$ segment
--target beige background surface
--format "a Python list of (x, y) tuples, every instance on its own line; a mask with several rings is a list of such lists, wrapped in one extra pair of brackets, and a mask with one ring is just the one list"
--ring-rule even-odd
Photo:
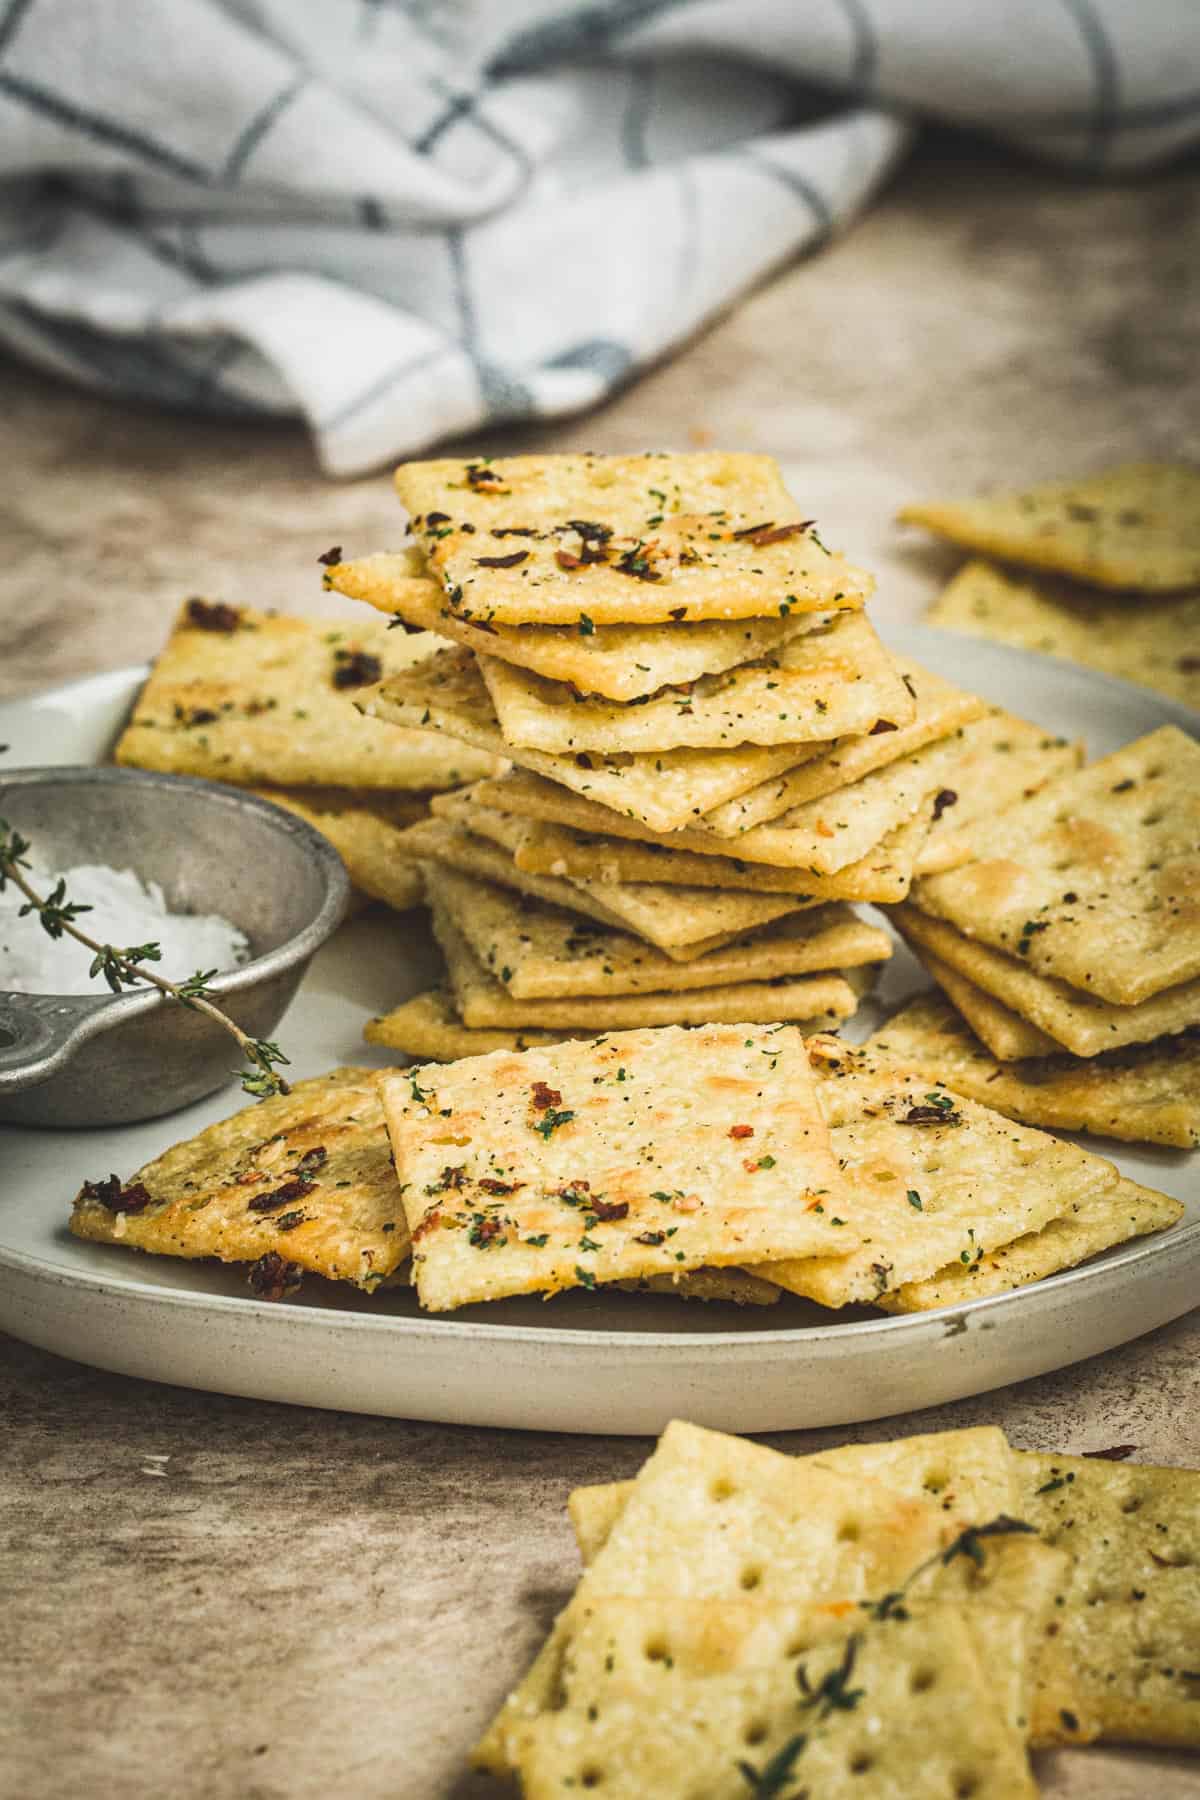
[[(646, 1451), (639, 1442), (481, 1432), (312, 1412), (172, 1390), (87, 1370), (0, 1338), (0, 1795), (20, 1800), (171, 1794), (177, 1800), (483, 1799), (489, 1785), (462, 1772), (465, 1749), (530, 1657), (576, 1570), (563, 1504), (571, 1485), (631, 1473)], [(685, 447), (698, 441), (779, 454), (805, 511), (881, 577), (877, 611), (915, 617), (955, 558), (890, 525), (896, 506), (913, 495), (1075, 472), (1121, 456), (1196, 453), (1199, 201), (1193, 169), (1100, 190), (946, 138), (911, 160), (867, 219), (830, 251), (790, 269), (678, 357), (592, 417), (471, 447)], [(152, 655), (179, 598), (191, 592), (309, 611), (337, 610), (320, 590), (315, 555), (335, 541), (355, 554), (396, 540), (398, 514), (385, 476), (334, 487), (319, 476), (300, 427), (238, 427), (136, 411), (0, 363), (0, 696)], [(1138, 1459), (1200, 1466), (1200, 1314), (1074, 1370), (908, 1420), (771, 1440), (796, 1452), (840, 1439), (999, 1421), (1017, 1444), (1078, 1452), (1134, 1442)], [(1044, 1792), (1067, 1800), (1177, 1800), (1200, 1795), (1200, 1761), (1115, 1748), (1039, 1759)]]

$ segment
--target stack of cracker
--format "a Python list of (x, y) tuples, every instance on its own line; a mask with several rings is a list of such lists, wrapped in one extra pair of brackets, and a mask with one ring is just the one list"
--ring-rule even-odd
[(888, 955), (887, 940), (848, 911), (847, 902), (903, 900), (935, 817), (934, 867), (957, 854), (951, 823), (996, 800), (995, 784), (977, 776), (996, 761), (995, 738), (1017, 739), (1004, 772), (1016, 796), (1075, 758), (1074, 750), (886, 651), (863, 611), (871, 579), (826, 547), (767, 457), (699, 454), (625, 457), (569, 456), (405, 465), (395, 477), (417, 548), (330, 566), (328, 585), (456, 641), (363, 697), (364, 711), (396, 728), (435, 730), (516, 767), (433, 803), (433, 817), (407, 832), (404, 847), (427, 863), (434, 927), (448, 961), (449, 987), (422, 995), (372, 1024), (371, 1040), (420, 1057), (450, 1057), (623, 1027), (718, 1020), (836, 1023), (854, 1012), (862, 982), (846, 977)]
[[(909, 506), (900, 516), (976, 553), (929, 609), (928, 618), (935, 624), (1066, 658), (1145, 685), (1200, 709), (1200, 469), (1167, 464), (1133, 464), (1074, 481), (1050, 483), (1015, 493)], [(985, 557), (1017, 565), (1021, 574), (1007, 572)]]
[(349, 704), (357, 692), (403, 670), (427, 652), (427, 640), (392, 636), (382, 623), (284, 616), (192, 597), (184, 604), (114, 752), (117, 763), (248, 787), (303, 818), (334, 843), (358, 892), (402, 911), (420, 902), (423, 892), (418, 867), (401, 840), (406, 829), (428, 815), (431, 794), (486, 775), (497, 766), (490, 756), (419, 729), (380, 734)]
[(937, 1796), (939, 1800), (1013, 1800), (1039, 1792), (1028, 1750), (1103, 1740), (1185, 1746), (1200, 1744), (1195, 1669), (1197, 1476), (1194, 1472), (1012, 1450), (998, 1428), (984, 1427), (874, 1444), (853, 1444), (801, 1458), (675, 1421), (634, 1481), (577, 1490), (568, 1503), (585, 1567), (577, 1588), (527, 1675), (502, 1707), (474, 1755), (477, 1765), (518, 1782), (527, 1800), (592, 1789), (616, 1800), (721, 1800), (727, 1796)]
[(1167, 725), (1085, 768), (1056, 778), (1034, 796), (963, 829), (968, 861), (916, 881), (908, 901), (893, 910), (892, 919), (961, 1018), (926, 1003), (878, 1035), (876, 1042), (1014, 1118), (1036, 1124), (1185, 1147), (1200, 1142), (1200, 838), (1200, 743)]

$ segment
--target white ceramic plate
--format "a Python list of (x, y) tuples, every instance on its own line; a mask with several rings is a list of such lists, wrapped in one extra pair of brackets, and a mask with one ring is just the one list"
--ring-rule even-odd
[[(258, 1302), (235, 1271), (77, 1242), (64, 1228), (71, 1200), (83, 1178), (124, 1173), (243, 1103), (233, 1088), (171, 1118), (119, 1129), (54, 1134), (0, 1126), (0, 1329), (65, 1356), (134, 1376), (277, 1401), (474, 1425), (600, 1433), (657, 1433), (673, 1415), (740, 1433), (802, 1428), (879, 1418), (974, 1394), (1080, 1360), (1144, 1333), (1190, 1309), (1200, 1292), (1200, 1156), (1097, 1144), (1129, 1174), (1188, 1203), (1183, 1225), (1032, 1288), (953, 1310), (891, 1320), (860, 1311), (834, 1315), (791, 1296), (764, 1310), (598, 1292), (513, 1300), (444, 1317), (421, 1316), (410, 1292), (367, 1298), (316, 1281), (292, 1303)], [(1154, 694), (1048, 659), (920, 627), (890, 633), (893, 643), (949, 677), (1103, 753), (1171, 719), (1200, 736), (1200, 719)], [(346, 1062), (385, 1062), (360, 1041), (363, 1020), (426, 984), (436, 957), (418, 914), (401, 919), (368, 916), (348, 924), (318, 957), (278, 1033), (300, 1077)], [(0, 709), (3, 767), (103, 759), (145, 672), (126, 669)], [(927, 983), (903, 948), (889, 966), (882, 992), (888, 1005)], [(854, 1023), (860, 1036), (880, 1018), (872, 1005)]]

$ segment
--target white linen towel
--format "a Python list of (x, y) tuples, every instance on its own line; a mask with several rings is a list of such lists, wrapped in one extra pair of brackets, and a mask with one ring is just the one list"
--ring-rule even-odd
[(302, 414), (330, 474), (353, 474), (481, 426), (584, 409), (680, 342), (769, 271), (851, 221), (891, 169), (921, 116), (968, 124), (1087, 172), (1129, 169), (1164, 160), (1200, 134), (1200, 7), (1182, 0), (575, 0), (0, 0), (0, 343), (48, 369), (115, 394), (235, 416)]

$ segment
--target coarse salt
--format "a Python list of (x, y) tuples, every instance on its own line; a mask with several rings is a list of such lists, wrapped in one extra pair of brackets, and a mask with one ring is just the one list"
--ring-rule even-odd
[[(78, 928), (97, 941), (120, 948), (155, 942), (161, 948), (161, 960), (146, 965), (154, 972), (178, 983), (198, 970), (228, 971), (249, 960), (250, 946), (245, 934), (223, 917), (170, 912), (162, 888), (152, 881), (144, 884), (134, 870), (84, 864), (58, 873), (31, 868), (26, 874), (37, 891), (48, 895), (60, 878), (65, 882), (67, 900), (91, 907), (77, 919)], [(36, 914), (19, 917), (26, 898), (11, 881), (0, 896), (0, 991), (51, 994), (80, 994), (106, 990), (102, 981), (87, 974), (94, 953), (65, 935), (51, 940)]]

